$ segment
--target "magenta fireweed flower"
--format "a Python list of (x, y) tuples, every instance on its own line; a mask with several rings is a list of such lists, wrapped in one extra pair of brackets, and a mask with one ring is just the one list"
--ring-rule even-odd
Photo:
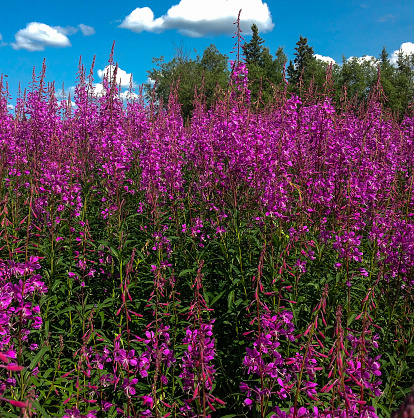
[[(23, 403), (18, 401), (10, 400), (3, 397), (9, 389), (15, 387), (17, 383), (16, 379), (9, 374), (9, 372), (18, 371), (24, 369), (19, 364), (9, 360), (16, 359), (21, 346), (24, 350), (29, 349), (34, 352), (39, 346), (35, 343), (31, 342), (31, 331), (40, 328), (43, 322), (41, 317), (40, 306), (36, 303), (39, 296), (47, 292), (47, 288), (41, 280), (40, 274), (33, 274), (35, 270), (40, 268), (39, 258), (32, 256), (26, 263), (18, 263), (12, 260), (6, 262), (0, 261), (0, 346), (1, 360), (7, 365), (0, 367), (8, 370), (8, 375), (0, 377), (0, 392), (3, 400), (18, 407), (22, 407)], [(16, 330), (18, 328), (19, 347), (15, 347), (14, 341), (17, 339)], [(34, 376), (37, 371), (33, 371)]]
[(122, 367), (126, 369), (130, 366), (135, 366), (139, 363), (138, 362), (135, 356), (135, 350), (133, 349), (127, 352), (126, 350), (122, 349), (120, 349), (116, 354), (114, 358), (115, 361), (119, 362), (122, 366)]
[(211, 338), (212, 334), (212, 323), (208, 324), (202, 324), (200, 330), (191, 330), (189, 327), (186, 331), (186, 336), (183, 340), (183, 343), (188, 345), (187, 350), (182, 359), (182, 372), (180, 376), (183, 380), (183, 387), (185, 391), (190, 391), (194, 390), (194, 385), (199, 386), (201, 382), (197, 381), (197, 375), (194, 369), (201, 366), (200, 362), (202, 362), (202, 366), (206, 376), (204, 379), (204, 385), (207, 390), (211, 390), (214, 378), (215, 369), (211, 363), (214, 359), (215, 353), (215, 339)]
[(312, 398), (317, 394), (317, 385), (314, 381), (316, 377), (316, 372), (319, 368), (316, 360), (312, 355), (312, 350), (308, 350), (308, 354), (305, 360), (298, 352), (293, 358), (284, 358), (279, 351), (281, 337), (291, 342), (295, 339), (294, 334), (293, 313), (282, 309), (278, 315), (272, 315), (267, 307), (263, 304), (263, 312), (260, 318), (261, 328), (253, 343), (253, 348), (246, 347), (246, 354), (243, 361), (243, 365), (248, 375), (258, 376), (264, 387), (260, 388), (257, 384), (253, 387), (242, 381), (239, 388), (248, 395), (244, 404), (251, 407), (255, 401), (260, 405), (265, 398), (275, 395), (282, 400), (292, 396), (292, 392), (298, 383), (299, 375), (302, 376), (300, 390)]
[(109, 411), (109, 409), (114, 405), (111, 403), (106, 401), (102, 401), (102, 410), (105, 412)]
[(143, 406), (149, 406), (150, 409), (152, 409), (153, 405), (153, 398), (150, 396), (145, 395), (141, 397)]
[(136, 391), (134, 386), (138, 383), (138, 379), (134, 378), (132, 378), (130, 382), (129, 378), (124, 378), (123, 384), (121, 386), (124, 392), (128, 398), (135, 395)]
[(141, 377), (143, 377), (143, 378), (148, 376), (148, 371), (150, 367), (151, 363), (151, 354), (149, 353), (143, 353), (140, 357), (139, 355), (138, 364), (138, 369)]
[(75, 407), (71, 408), (73, 409), (65, 409), (66, 414), (61, 418), (75, 418), (82, 417), (82, 416), (79, 409)]
[(247, 372), (248, 374), (253, 373), (260, 375), (261, 375), (264, 368), (264, 363), (261, 356), (260, 352), (255, 349), (251, 349), (247, 347), (246, 350), (247, 353), (243, 361), (243, 365), (246, 369), (247, 367)]
[[(305, 92), (301, 98), (277, 92), (274, 102), (262, 113), (258, 107), (249, 107), (249, 83), (246, 63), (235, 62), (232, 66), (230, 94), (207, 109), (203, 97), (198, 98), (192, 118), (184, 125), (177, 99), (172, 92), (168, 109), (152, 104), (148, 109), (142, 100), (130, 101), (124, 110), (117, 86), (105, 79), (101, 97), (93, 97), (93, 79), (87, 80), (81, 68), (73, 99), (77, 105), (72, 109), (68, 100), (58, 104), (52, 86), (48, 94), (35, 78), (30, 92), (19, 99), (14, 118), (7, 110), (7, 93), (0, 85), (0, 145), (4, 170), (5, 198), (27, 196), (34, 189), (30, 205), (31, 221), (28, 231), (31, 243), (43, 240), (41, 229), (53, 229), (59, 251), (65, 251), (59, 230), (67, 222), (78, 250), (95, 239), (95, 230), (86, 231), (87, 223), (78, 220), (86, 199), (85, 186), (91, 185), (91, 194), (108, 224), (136, 210), (143, 238), (148, 233), (150, 254), (155, 288), (170, 305), (159, 305), (161, 314), (174, 312), (167, 285), (174, 280), (172, 270), (180, 266), (181, 242), (173, 239), (158, 221), (165, 222), (192, 238), (197, 250), (203, 246), (209, 252), (210, 236), (225, 244), (233, 237), (232, 206), (238, 207), (241, 222), (247, 221), (244, 232), (254, 227), (267, 240), (265, 231), (275, 228), (287, 256), (282, 255), (279, 275), (282, 280), (293, 280), (291, 274), (307, 276), (321, 260), (314, 260), (323, 253), (331, 265), (324, 266), (341, 280), (348, 271), (350, 276), (336, 287), (339, 293), (350, 290), (350, 305), (363, 286), (368, 285), (367, 277), (382, 276), (380, 286), (375, 285), (376, 299), (391, 295), (398, 282), (399, 301), (410, 300), (413, 284), (414, 253), (413, 200), (411, 187), (413, 160), (414, 118), (408, 114), (401, 125), (396, 123), (372, 100), (364, 109), (352, 110), (352, 100), (345, 100), (346, 111), (338, 116), (332, 100)], [(287, 405), (296, 394), (298, 374), (303, 371), (299, 394), (300, 401), (315, 395), (318, 366), (330, 364), (344, 375), (345, 388), (336, 374), (327, 384), (326, 392), (334, 393), (339, 404), (337, 410), (318, 412), (330, 417), (348, 417), (375, 416), (373, 409), (358, 403), (362, 385), (366, 402), (380, 393), (380, 359), (370, 351), (379, 347), (374, 337), (350, 331), (348, 340), (338, 338), (335, 355), (320, 361), (314, 343), (326, 344), (319, 332), (331, 337), (322, 327), (319, 318), (309, 354), (295, 341), (293, 317), (273, 315), (263, 309), (258, 318), (261, 331), (254, 336), (243, 359), (246, 381), (242, 389), (254, 404), (261, 398), (272, 397), (272, 404)], [(18, 328), (25, 355), (26, 347), (32, 347), (31, 331), (43, 325), (37, 296), (48, 291), (40, 277), (34, 280), (33, 267), (24, 262), (24, 248), (18, 248), (13, 262), (0, 262), (0, 349), (17, 359), (16, 332)], [(128, 368), (131, 377), (152, 381), (153, 373), (167, 386), (170, 375), (167, 369), (174, 363), (173, 343), (169, 344), (169, 331), (153, 326), (141, 352), (136, 341), (122, 354), (118, 348), (105, 354), (100, 348), (84, 357), (85, 375), (102, 370), (101, 384), (111, 393)], [(190, 334), (182, 350), (190, 381), (204, 390), (203, 381), (193, 348), (198, 346), (199, 354), (204, 356), (206, 338), (215, 339), (202, 332), (200, 324), (191, 318)], [(102, 280), (109, 279), (103, 291), (112, 290), (110, 283), (117, 278), (99, 268)], [(90, 277), (96, 277), (88, 262), (75, 267)], [(309, 406), (306, 414), (301, 403), (295, 415), (314, 416), (315, 412)], [(376, 308), (371, 297), (364, 302), (367, 316)], [(189, 402), (177, 413), (191, 415), (192, 391)], [(110, 265), (113, 258), (98, 254), (100, 263)], [(182, 310), (188, 302), (187, 291), (182, 293)], [(290, 416), (291, 412), (274, 411), (275, 416)], [(309, 250), (311, 236), (319, 248)], [(379, 289), (383, 282), (388, 284), (388, 293)], [(169, 216), (172, 203), (178, 216)], [(136, 202), (130, 200), (133, 191), (138, 196)], [(404, 339), (396, 336), (396, 348)], [(274, 290), (267, 288), (263, 278), (263, 292)], [(22, 177), (30, 174), (34, 182)], [(20, 235), (27, 226), (21, 223)], [(130, 168), (135, 180), (128, 178)], [(340, 304), (334, 297), (329, 303)], [(206, 210), (213, 219), (205, 218)]]

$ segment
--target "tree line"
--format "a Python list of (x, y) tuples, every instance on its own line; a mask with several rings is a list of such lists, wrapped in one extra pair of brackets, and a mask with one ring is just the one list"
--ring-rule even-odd
[[(392, 62), (385, 46), (377, 58), (367, 57), (346, 59), (343, 55), (341, 65), (326, 62), (317, 58), (312, 47), (308, 43), (307, 38), (300, 36), (295, 48), (294, 59), (289, 61), (283, 47), (279, 47), (273, 56), (259, 33), (257, 25), (253, 24), (251, 28), (253, 37), (242, 45), (242, 54), (248, 69), (252, 102), (260, 106), (265, 106), (273, 101), (277, 92), (296, 93), (302, 98), (313, 97), (318, 94), (331, 96), (336, 103), (345, 100), (351, 101), (357, 105), (367, 100), (375, 87), (386, 107), (396, 115), (403, 116), (408, 110), (414, 94), (414, 54), (398, 53), (396, 64)], [(230, 79), (229, 58), (220, 52), (213, 43), (204, 50), (202, 57), (198, 55), (195, 59), (181, 46), (176, 49), (173, 59), (166, 62), (163, 56), (152, 59), (156, 66), (147, 72), (149, 79), (153, 81), (144, 85), (147, 97), (151, 97), (161, 103), (167, 104), (170, 95), (174, 90), (181, 106), (182, 114), (185, 120), (192, 116), (195, 94), (201, 95), (208, 108), (222, 89), (226, 91)]]

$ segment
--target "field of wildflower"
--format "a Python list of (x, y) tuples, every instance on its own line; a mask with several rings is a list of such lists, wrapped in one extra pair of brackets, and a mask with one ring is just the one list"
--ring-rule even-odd
[(167, 106), (135, 96), (125, 106), (113, 78), (105, 81), (105, 93), (99, 97), (93, 96), (92, 78), (80, 64), (74, 98), (58, 101), (53, 84), (45, 84), (45, 67), (18, 101), (13, 117), (7, 109), (8, 92), (2, 77), (0, 90), (0, 417), (11, 417), (260, 417), (264, 418), (307, 417), (388, 417), (403, 401), (414, 382), (414, 195), (414, 116), (409, 114), (401, 121), (382, 110), (380, 85), (374, 90), (369, 101), (358, 107), (346, 100), (335, 106), (328, 97), (315, 94), (299, 97), (278, 91), (270, 105), (264, 107), (250, 102), (245, 64), (235, 61), (229, 91), (220, 93), (212, 109), (205, 110), (202, 92), (196, 95), (194, 115), (187, 123), (182, 120), (174, 89)]

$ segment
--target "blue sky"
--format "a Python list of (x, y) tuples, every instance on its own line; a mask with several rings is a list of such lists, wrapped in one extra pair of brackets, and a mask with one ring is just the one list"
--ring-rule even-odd
[(132, 73), (136, 86), (147, 81), (146, 71), (153, 67), (152, 58), (164, 55), (167, 61), (173, 57), (175, 47), (181, 44), (195, 57), (194, 48), (200, 56), (207, 46), (214, 43), (221, 52), (229, 56), (234, 44), (234, 22), (240, 8), (243, 34), (248, 41), (250, 28), (253, 22), (258, 25), (260, 35), (266, 40), (265, 44), (273, 55), (279, 46), (284, 47), (289, 59), (294, 59), (294, 47), (300, 35), (307, 37), (316, 54), (342, 62), (342, 54), (346, 57), (370, 55), (378, 57), (384, 44), (391, 54), (403, 47), (407, 52), (414, 51), (414, 2), (410, 0), (339, 0), (335, 1), (309, 0), (299, 0), (288, 2), (257, 0), (149, 0), (119, 1), (71, 0), (67, 2), (21, 0), (3, 2), (0, 14), (0, 73), (7, 74), (11, 95), (15, 100), (19, 81), (25, 89), (31, 80), (33, 65), (40, 73), (43, 57), (47, 61), (47, 81), (55, 81), (59, 90), (64, 82), (67, 89), (74, 85), (80, 55), (86, 68), (90, 67), (94, 55), (96, 55), (95, 80), (98, 84), (107, 65), (112, 44), (115, 40), (115, 61), (119, 64), (122, 83), (129, 84), (128, 74)]

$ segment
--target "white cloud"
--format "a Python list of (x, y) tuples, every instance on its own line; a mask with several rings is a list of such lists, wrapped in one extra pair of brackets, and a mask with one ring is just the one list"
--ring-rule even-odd
[(68, 36), (72, 35), (78, 32), (79, 29), (75, 27), (69, 26), (64, 27), (58, 26), (53, 26), (52, 28), (54, 29), (58, 32), (63, 35)]
[(158, 18), (154, 21), (154, 14), (152, 10), (146, 6), (142, 8), (137, 8), (130, 14), (126, 17), (119, 27), (129, 29), (135, 32), (139, 33), (145, 31), (158, 33), (163, 32), (164, 18)]
[(68, 36), (75, 34), (80, 30), (84, 36), (89, 36), (95, 34), (95, 28), (83, 24), (79, 24), (78, 27), (68, 26), (64, 27), (58, 26), (50, 26), (46, 24), (37, 22), (32, 22), (27, 24), (26, 28), (18, 31), (15, 35), (15, 42), (11, 44), (15, 50), (24, 49), (30, 51), (43, 51), (47, 47), (58, 47), (62, 48), (71, 46)]
[(314, 54), (315, 58), (320, 61), (324, 62), (328, 64), (336, 64), (336, 61), (332, 58), (328, 56), (323, 56), (319, 54)]
[(7, 104), (7, 109), (10, 110), (14, 110), (14, 105), (12, 104)]
[(66, 36), (69, 36), (78, 33), (79, 31), (80, 30), (84, 36), (90, 36), (96, 33), (95, 29), (93, 27), (80, 23), (77, 27), (69, 26), (64, 27), (58, 26), (53, 26), (53, 29), (55, 29), (60, 33)]
[(119, 27), (127, 29), (139, 33), (143, 31), (158, 33), (168, 30), (176, 30), (182, 34), (191, 37), (201, 37), (216, 34), (224, 34), (229, 35), (235, 33), (235, 25), (233, 25), (237, 18), (240, 9), (242, 9), (240, 23), (240, 27), (244, 33), (251, 33), (250, 28), (254, 22), (258, 27), (259, 31), (264, 32), (268, 32), (272, 30), (274, 26), (268, 6), (261, 0), (182, 0), (177, 4), (172, 6), (165, 15), (154, 19), (154, 13), (149, 7), (137, 8), (130, 14), (126, 17)]
[(391, 54), (390, 61), (392, 65), (396, 66), (397, 64), (398, 56), (400, 52), (404, 55), (409, 55), (414, 54), (414, 43), (410, 42), (406, 42), (402, 44), (401, 43), (400, 49), (395, 51)]
[[(93, 88), (93, 95), (97, 98), (99, 98), (105, 95), (107, 91), (102, 83), (94, 83)], [(139, 97), (136, 93), (126, 90), (120, 93), (119, 92), (119, 97), (124, 101), (138, 99)]]
[(95, 83), (93, 86), (93, 95), (97, 97), (100, 97), (105, 95), (106, 91), (102, 83)]
[(95, 29), (92, 27), (81, 23), (77, 26), (79, 27), (81, 31), (84, 36), (90, 36), (96, 33)]
[[(67, 106), (68, 102), (67, 98), (66, 100), (61, 100), (61, 105)], [(77, 106), (75, 102), (71, 100), (70, 104), (71, 104), (72, 109), (75, 108), (77, 108)]]
[[(130, 82), (132, 73), (127, 73), (127, 72), (123, 70), (118, 67), (116, 77), (116, 82), (119, 86), (120, 83), (122, 87), (129, 87)], [(104, 70), (98, 70), (97, 73), (98, 77), (102, 79), (106, 76), (112, 78), (114, 70), (115, 70), (115, 66), (111, 65), (109, 65), (104, 68)], [(135, 83), (133, 83), (133, 87), (136, 87)]]
[(359, 57), (352, 56), (346, 60), (348, 61), (348, 62), (352, 60), (357, 60), (358, 63), (361, 64), (367, 63), (373, 66), (376, 66), (378, 60), (373, 56), (367, 55), (363, 55), (365, 56)]
[(131, 100), (138, 99), (139, 96), (135, 93), (133, 92), (129, 92), (128, 90), (121, 93), (120, 94), (120, 98), (123, 100)]
[(152, 88), (155, 84), (156, 80), (152, 79), (151, 77), (147, 77), (147, 84), (150, 84)]
[(67, 100), (70, 93), (71, 98), (73, 98), (75, 94), (75, 86), (70, 86), (69, 88), (65, 88), (64, 93), (61, 89), (57, 91), (55, 95), (57, 99), (63, 100)]
[(32, 22), (27, 24), (26, 28), (18, 31), (15, 35), (16, 42), (12, 44), (13, 49), (19, 50), (20, 49), (24, 49), (28, 51), (43, 51), (46, 46), (57, 47), (70, 47), (71, 44), (67, 36), (55, 28), (45, 24), (37, 22)]

